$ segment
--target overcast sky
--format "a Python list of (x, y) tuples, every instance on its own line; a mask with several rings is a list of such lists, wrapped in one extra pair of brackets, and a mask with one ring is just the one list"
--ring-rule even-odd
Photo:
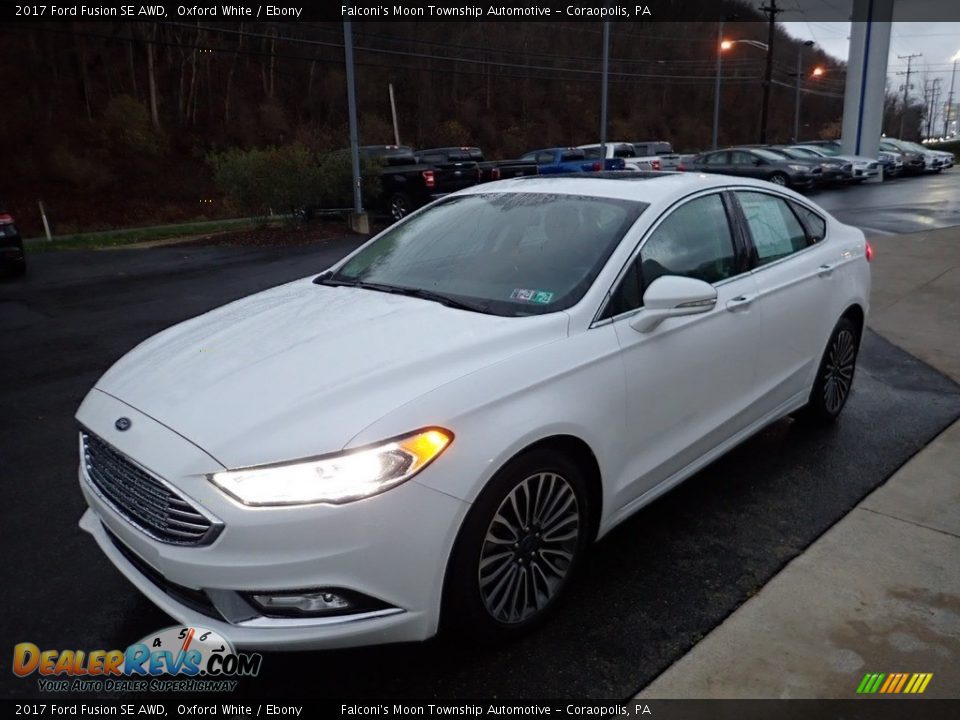
[[(896, 74), (906, 70), (907, 60), (899, 57), (919, 53), (923, 56), (913, 59), (912, 68), (919, 74), (911, 76), (912, 96), (918, 99), (923, 97), (924, 80), (941, 79), (940, 106), (947, 101), (954, 64), (953, 59), (960, 51), (960, 22), (947, 21), (937, 22), (926, 18), (951, 15), (957, 18), (960, 0), (951, 0), (951, 11), (940, 11), (941, 5), (923, 0), (897, 0), (895, 4), (888, 65), (888, 88), (898, 90), (904, 84), (904, 77)], [(820, 48), (836, 58), (847, 61), (849, 46), (851, 0), (783, 0), (778, 3), (783, 10), (778, 19), (793, 37), (816, 42)], [(960, 102), (960, 77), (957, 77), (954, 90), (954, 103)], [(925, 17), (923, 21), (910, 20), (918, 15)]]

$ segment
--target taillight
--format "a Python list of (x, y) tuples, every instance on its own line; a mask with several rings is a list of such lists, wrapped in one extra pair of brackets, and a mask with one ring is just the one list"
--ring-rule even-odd
[(603, 164), (599, 161), (593, 163), (592, 168), (593, 171), (598, 171), (602, 170)]
[(661, 162), (658, 160), (653, 160), (651, 163), (652, 170), (656, 171), (660, 171), (661, 169)]
[(0, 224), (14, 224), (14, 219), (8, 214), (0, 214)]
[(491, 171), (491, 176), (492, 180), (499, 180), (501, 177), (501, 173), (500, 168), (493, 168)]
[(481, 169), (477, 166), (476, 173), (476, 179), (478, 183), (482, 180), (482, 173)]
[(687, 169), (685, 165), (681, 163), (677, 165), (676, 169), (680, 172), (685, 172)]
[(869, 241), (865, 241), (865, 257), (868, 262), (872, 261), (874, 253), (873, 249)]
[(424, 180), (425, 186), (428, 188), (434, 188), (436, 183), (435, 179), (434, 170), (426, 170), (422, 172), (422, 176)]

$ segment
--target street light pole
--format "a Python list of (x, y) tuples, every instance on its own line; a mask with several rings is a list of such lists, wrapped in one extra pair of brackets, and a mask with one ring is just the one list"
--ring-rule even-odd
[(795, 106), (794, 129), (793, 137), (795, 142), (799, 142), (800, 124), (801, 86), (803, 77), (802, 52), (804, 47), (812, 47), (814, 43), (808, 40), (798, 46), (796, 72), (795, 95)]
[(721, 84), (723, 29), (724, 22), (722, 20), (718, 22), (716, 49), (716, 65), (715, 92), (713, 114), (712, 145), (713, 150), (718, 149), (718, 137), (720, 102), (720, 88)]

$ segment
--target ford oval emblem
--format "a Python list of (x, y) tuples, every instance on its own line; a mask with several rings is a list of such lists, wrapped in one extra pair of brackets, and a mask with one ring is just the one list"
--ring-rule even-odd
[(126, 417), (119, 417), (115, 422), (115, 428), (119, 431), (125, 431), (129, 429), (132, 423), (130, 419)]

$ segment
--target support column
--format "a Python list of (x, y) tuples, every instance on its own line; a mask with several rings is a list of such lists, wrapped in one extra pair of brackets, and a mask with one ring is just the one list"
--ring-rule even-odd
[(842, 146), (844, 154), (861, 155), (873, 157), (877, 155), (882, 128), (887, 69), (894, 0), (854, 0), (842, 126)]

